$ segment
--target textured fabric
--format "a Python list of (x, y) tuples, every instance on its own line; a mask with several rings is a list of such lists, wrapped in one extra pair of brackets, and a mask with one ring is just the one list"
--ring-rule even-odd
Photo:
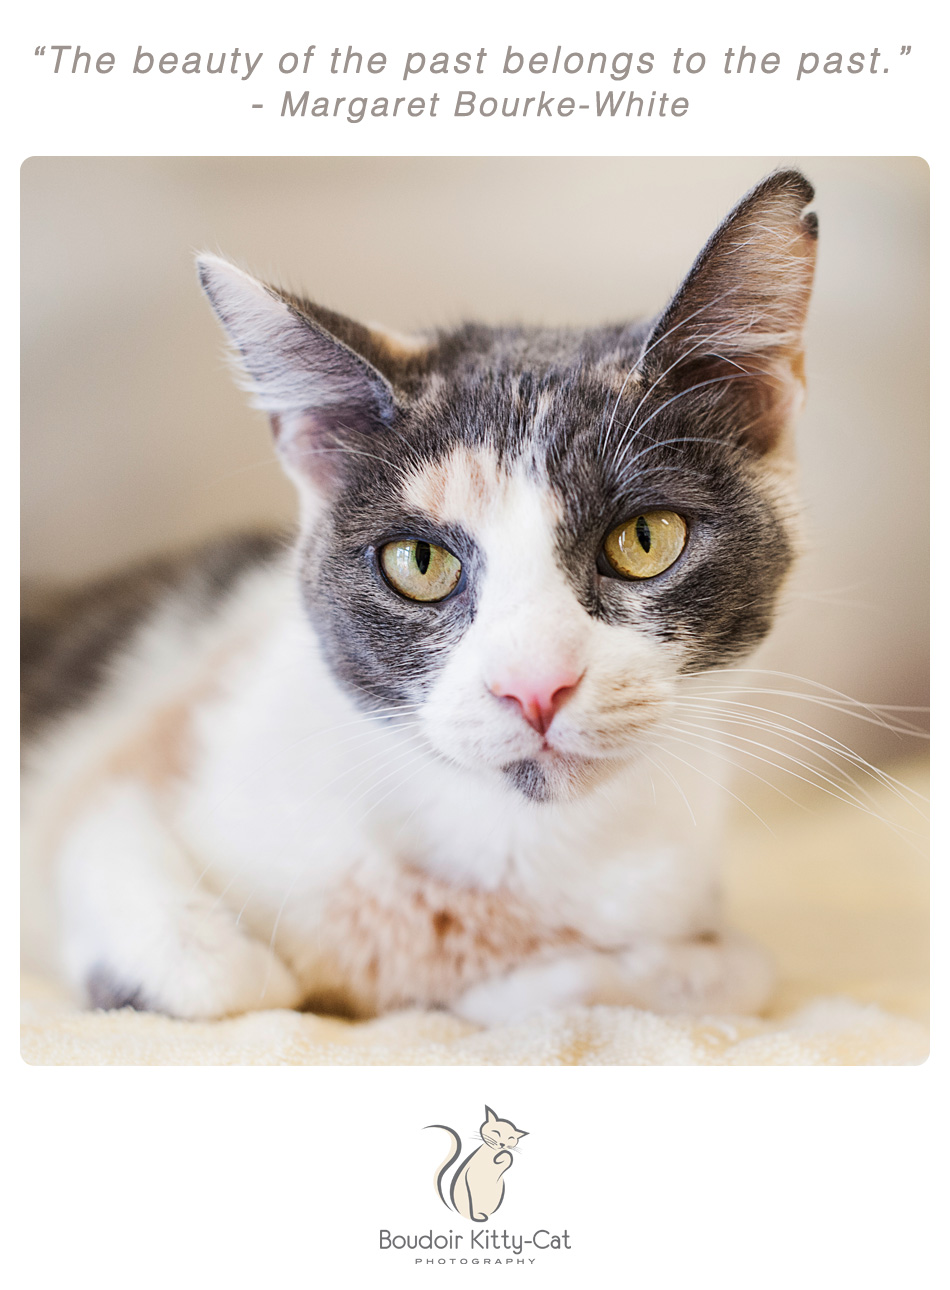
[[(404, 1012), (361, 1024), (287, 1011), (257, 1013), (217, 1022), (191, 1023), (126, 1010), (110, 1013), (81, 1011), (60, 988), (34, 977), (25, 978), (22, 1052), (26, 1061), (39, 1064), (130, 1064), (605, 1065), (609, 1064), (810, 1065), (914, 1064), (925, 1060), (928, 1050), (928, 888), (924, 825), (911, 804), (888, 795), (876, 803), (886, 822), (829, 797), (803, 796), (801, 807), (754, 802), (773, 832), (747, 811), (735, 818), (727, 879), (732, 921), (774, 952), (781, 982), (767, 1018), (662, 1017), (636, 1009), (616, 1007), (570, 1008), (511, 1026), (481, 1030), (446, 1013)], [(902, 779), (914, 790), (923, 791), (927, 768), (918, 764), (903, 768)]]
[(662, 1017), (639, 1010), (615, 1007), (572, 1008), (513, 1026), (481, 1031), (444, 1013), (405, 1012), (358, 1024), (284, 1011), (261, 1012), (213, 1023), (190, 1023), (131, 1011), (89, 1013), (34, 995), (26, 1006), (22, 1055), (30, 1062), (60, 1064), (230, 1064), (505, 1065), (713, 1064), (718, 1065), (902, 1064), (922, 1061), (927, 1055), (926, 1031), (919, 1023), (843, 999), (823, 999), (779, 1020), (724, 1018), (691, 1019)]

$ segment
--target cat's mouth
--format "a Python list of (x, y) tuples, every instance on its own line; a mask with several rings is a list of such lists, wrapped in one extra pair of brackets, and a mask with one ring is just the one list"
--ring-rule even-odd
[(594, 789), (640, 755), (654, 728), (668, 709), (668, 696), (658, 684), (645, 693), (641, 683), (634, 700), (622, 693), (623, 702), (597, 703), (595, 694), (579, 708), (559, 712), (544, 730), (494, 702), (473, 711), (454, 694), (450, 703), (433, 703), (423, 715), (422, 732), (434, 751), (453, 765), (496, 779), (500, 775), (507, 786), (529, 801), (544, 803), (574, 800)]
[(530, 801), (541, 803), (569, 800), (581, 796), (608, 775), (616, 766), (617, 762), (567, 754), (545, 745), (535, 755), (506, 763), (501, 769), (507, 783)]

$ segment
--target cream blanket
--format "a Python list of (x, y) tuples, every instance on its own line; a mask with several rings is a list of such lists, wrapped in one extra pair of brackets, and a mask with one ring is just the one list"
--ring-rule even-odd
[[(213, 1023), (191, 1023), (130, 1011), (96, 1013), (79, 1010), (58, 987), (34, 977), (25, 977), (22, 1055), (35, 1064), (272, 1065), (342, 1064), (391, 1065), (724, 1065), (907, 1064), (923, 1062), (928, 1052), (928, 882), (923, 821), (907, 805), (882, 797), (881, 808), (895, 827), (915, 832), (910, 844), (885, 824), (829, 799), (815, 796), (782, 811), (756, 806), (774, 828), (774, 835), (749, 813), (736, 814), (727, 883), (732, 922), (769, 947), (778, 961), (781, 984), (768, 1017), (663, 1017), (636, 1009), (616, 1007), (570, 1008), (514, 1026), (480, 1030), (445, 1013), (405, 1012), (362, 1023), (285, 1011), (258, 1013)], [(902, 768), (901, 778), (912, 788), (924, 792), (927, 768), (919, 763)]]

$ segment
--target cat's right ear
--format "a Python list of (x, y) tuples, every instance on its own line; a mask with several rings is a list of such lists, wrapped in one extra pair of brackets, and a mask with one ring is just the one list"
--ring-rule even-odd
[(279, 455), (295, 483), (314, 486), (320, 493), (331, 490), (335, 480), (334, 464), (340, 453), (353, 452), (353, 439), (376, 434), (390, 424), (395, 414), (395, 396), (391, 384), (374, 365), (322, 325), (314, 315), (321, 314), (354, 334), (367, 330), (270, 287), (218, 256), (205, 253), (196, 259), (200, 283), (235, 349), (256, 405), (270, 414)]

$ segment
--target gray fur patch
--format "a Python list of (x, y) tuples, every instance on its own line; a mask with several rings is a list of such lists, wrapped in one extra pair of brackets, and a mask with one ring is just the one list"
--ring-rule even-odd
[(90, 1007), (105, 1011), (117, 1010), (128, 1007), (138, 1011), (148, 1011), (152, 1010), (139, 989), (120, 983), (105, 966), (98, 966), (92, 970), (86, 980), (85, 987)]
[(25, 588), (21, 624), (21, 728), (26, 737), (34, 736), (51, 720), (92, 700), (106, 679), (112, 662), (151, 613), (173, 592), (185, 597), (199, 619), (217, 606), (246, 571), (274, 557), (285, 546), (282, 540), (272, 535), (244, 534), (215, 540), (183, 556), (152, 560), (115, 576), (104, 578), (77, 590), (65, 591), (32, 587)]
[(506, 780), (528, 800), (541, 803), (551, 800), (552, 794), (545, 773), (536, 760), (525, 759), (506, 765), (503, 770)]

